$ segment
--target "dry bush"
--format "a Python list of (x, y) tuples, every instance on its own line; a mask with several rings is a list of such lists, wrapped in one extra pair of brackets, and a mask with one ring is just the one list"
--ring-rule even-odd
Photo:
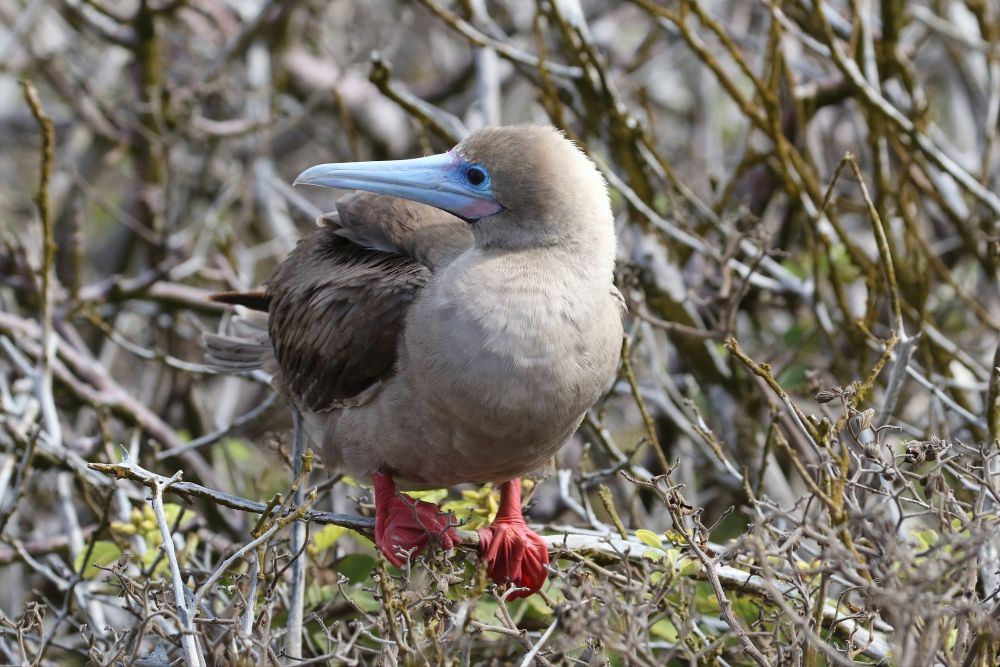
[[(400, 1), (244, 0), (0, 0), (0, 662), (19, 664), (526, 664), (992, 665), (1000, 663), (1000, 422), (998, 122), (1000, 118), (1000, 9), (984, 0), (895, 2), (866, 0)], [(552, 577), (541, 595), (513, 603), (488, 583), (471, 550), (429, 554), (404, 572), (385, 566), (364, 536), (372, 526), (368, 491), (294, 456), (290, 418), (261, 375), (220, 378), (201, 365), (201, 334), (226, 328), (231, 315), (205, 299), (211, 291), (257, 287), (333, 197), (291, 190), (291, 177), (316, 162), (407, 157), (448, 148), (473, 127), (500, 122), (553, 122), (593, 155), (611, 185), (620, 239), (618, 280), (630, 309), (620, 377), (532, 490), (530, 515), (552, 546)], [(470, 529), (485, 521), (497, 502), (488, 487), (451, 492), (450, 503)]]

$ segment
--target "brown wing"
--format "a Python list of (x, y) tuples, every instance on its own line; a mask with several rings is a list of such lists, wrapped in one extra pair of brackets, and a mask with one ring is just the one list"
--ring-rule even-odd
[(268, 329), (280, 372), (279, 382), (292, 397), (314, 411), (328, 409), (359, 394), (390, 373), (396, 356), (396, 346), (408, 306), (430, 277), (429, 269), (404, 256), (364, 249), (337, 235), (333, 228), (322, 228), (304, 238), (270, 278), (268, 286), (270, 301)]
[[(431, 270), (409, 253), (422, 259), (451, 257), (471, 244), (471, 234), (462, 221), (429, 207), (383, 196), (355, 195), (338, 202), (338, 213), (327, 217), (325, 226), (304, 237), (268, 280), (268, 328), (278, 367), (280, 386), (297, 401), (315, 412), (357, 402), (393, 372), (398, 342), (408, 308), (431, 277)], [(433, 236), (447, 242), (430, 243), (427, 229), (434, 228)]]
[(337, 211), (321, 218), (321, 223), (328, 223), (338, 228), (337, 233), (361, 247), (406, 255), (433, 270), (446, 264), (473, 244), (473, 236), (468, 224), (448, 213), (426, 205), (403, 199), (368, 193), (355, 193), (336, 202)]

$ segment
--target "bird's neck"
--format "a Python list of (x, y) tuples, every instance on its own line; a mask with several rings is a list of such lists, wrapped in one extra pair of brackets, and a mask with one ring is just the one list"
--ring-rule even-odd
[(544, 229), (538, 228), (533, 228), (529, 225), (516, 224), (492, 224), (492, 220), (473, 224), (472, 230), (475, 242), (475, 247), (483, 251), (521, 251), (556, 247), (560, 245), (560, 240), (558, 236)]
[(544, 256), (548, 262), (554, 257), (560, 257), (578, 267), (587, 267), (588, 271), (609, 276), (613, 272), (616, 243), (613, 224), (587, 224), (551, 226), (538, 224), (502, 225), (479, 224), (472, 226), (476, 250), (485, 254), (523, 253), (529, 255)]

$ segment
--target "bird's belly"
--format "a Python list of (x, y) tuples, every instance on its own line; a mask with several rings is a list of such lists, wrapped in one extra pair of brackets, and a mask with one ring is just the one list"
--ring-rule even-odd
[[(560, 303), (507, 299), (476, 310), (473, 317), (466, 311), (446, 308), (421, 321), (409, 321), (400, 351), (398, 371), (371, 405), (344, 410), (330, 442), (335, 451), (329, 457), (349, 474), (367, 479), (378, 468), (392, 473), (411, 488), (448, 486), (460, 483), (502, 481), (531, 472), (546, 462), (573, 434), (586, 411), (597, 401), (616, 369), (621, 337), (620, 310), (604, 287), (607, 302), (591, 304), (570, 300)], [(537, 283), (530, 298), (537, 299)]]
[[(521, 476), (539, 468), (570, 438), (582, 418), (582, 412), (576, 418), (557, 426), (554, 420), (542, 422), (530, 416), (509, 420), (517, 425), (500, 425), (494, 420), (486, 418), (479, 420), (473, 415), (459, 419), (435, 401), (426, 401), (417, 412), (389, 408), (395, 401), (379, 401), (366, 406), (345, 409), (321, 416), (329, 424), (323, 435), (324, 462), (360, 480), (369, 480), (374, 472), (380, 470), (392, 474), (403, 488), (412, 489), (445, 487), (465, 483), (499, 482)], [(387, 387), (386, 399), (392, 396), (392, 387)]]
[[(541, 467), (573, 435), (585, 412), (597, 400), (615, 370), (619, 337), (607, 342), (606, 349), (585, 351), (579, 356), (524, 353), (517, 358), (491, 357), (479, 352), (473, 373), (464, 373), (457, 367), (449, 369), (446, 380), (427, 369), (404, 368), (388, 382), (380, 396), (369, 405), (347, 409), (329, 417), (337, 426), (326, 438), (327, 460), (354, 477), (367, 480), (378, 469), (393, 473), (404, 488), (435, 488), (464, 483), (498, 482), (521, 476)], [(461, 360), (465, 353), (452, 353), (450, 359)]]

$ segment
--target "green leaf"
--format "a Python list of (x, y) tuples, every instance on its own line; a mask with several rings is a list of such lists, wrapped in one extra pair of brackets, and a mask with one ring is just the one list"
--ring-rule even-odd
[(933, 547), (940, 539), (940, 535), (935, 529), (926, 529), (924, 530), (911, 531), (911, 536), (915, 538), (918, 542), (920, 551), (926, 551)]
[(678, 547), (666, 548), (666, 560), (675, 574), (682, 576), (692, 576), (697, 574), (702, 570), (699, 561), (692, 557), (684, 555), (682, 549)]
[(182, 510), (183, 509), (181, 505), (173, 503), (165, 503), (163, 507), (167, 525), (172, 531)]
[(327, 525), (321, 530), (313, 535), (312, 544), (307, 549), (310, 555), (314, 555), (331, 548), (348, 529), (340, 526), (332, 525)]
[[(97, 541), (82, 575), (86, 579), (91, 578), (101, 571), (94, 566), (94, 564), (106, 567), (113, 563), (121, 556), (122, 552), (116, 543), (109, 541)], [(87, 551), (83, 550), (78, 555), (74, 563), (74, 570), (79, 571), (83, 564), (83, 559), (87, 555)]]
[(662, 619), (650, 625), (650, 634), (664, 640), (672, 643), (677, 641), (679, 636), (677, 629), (669, 619)]
[(682, 576), (693, 576), (701, 572), (701, 564), (697, 559), (690, 557), (683, 557), (676, 565), (678, 574)]
[(447, 497), (448, 491), (447, 489), (432, 489), (434, 490), (418, 491), (413, 491), (406, 493), (412, 498), (431, 503), (438, 503), (442, 500)]
[(552, 618), (553, 611), (543, 599), (538, 595), (530, 595), (526, 600), (526, 605), (533, 616), (537, 618)]
[(375, 566), (376, 561), (372, 556), (365, 554), (349, 554), (339, 561), (335, 568), (353, 584), (366, 581), (370, 578), (371, 571)]
[(233, 462), (238, 463), (248, 460), (257, 455), (256, 448), (251, 443), (244, 439), (228, 437), (223, 439), (216, 447), (225, 450), (225, 455), (229, 457)]
[(663, 550), (663, 543), (658, 534), (650, 530), (644, 529), (639, 529), (635, 531), (636, 537), (642, 542), (647, 545), (658, 549)]
[(320, 606), (330, 602), (339, 596), (339, 591), (333, 586), (328, 584), (320, 585), (312, 584), (307, 585), (305, 595), (306, 608), (310, 608)]
[(461, 492), (461, 498), (447, 501), (441, 504), (442, 511), (453, 512), (460, 523), (468, 530), (473, 530), (487, 526), (495, 515), (499, 505), (499, 496), (492, 484), (486, 484), (474, 489), (466, 489)]
[(382, 609), (382, 605), (380, 601), (375, 599), (373, 594), (371, 592), (363, 590), (358, 590), (352, 595), (352, 599), (356, 605), (364, 611), (369, 612), (377, 612)]
[[(162, 553), (159, 548), (160, 544), (159, 539), (154, 546), (147, 539), (147, 548), (140, 560), (144, 569), (150, 567)], [(163, 564), (166, 563), (166, 558), (164, 557), (161, 564), (158, 565), (157, 570), (162, 571)]]

